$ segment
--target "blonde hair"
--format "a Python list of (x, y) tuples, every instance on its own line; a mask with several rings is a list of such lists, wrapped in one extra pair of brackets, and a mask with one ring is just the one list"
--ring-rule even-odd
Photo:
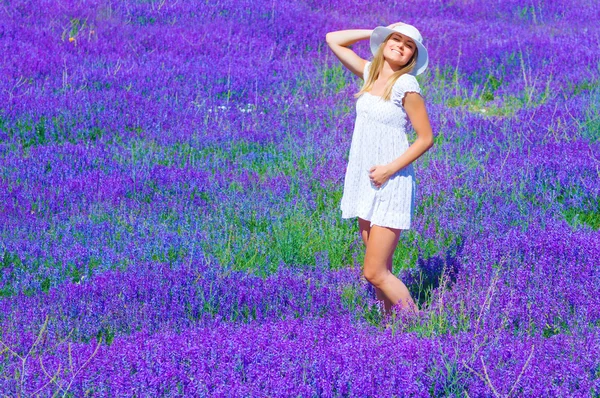
[[(366, 92), (370, 91), (374, 83), (378, 78), (384, 62), (383, 49), (393, 33), (390, 33), (379, 47), (370, 65), (368, 74), (360, 91), (354, 94), (355, 99), (359, 97)], [(416, 47), (414, 53), (405, 66), (392, 74), (387, 81), (382, 98), (387, 101), (389, 101), (391, 97), (392, 89), (396, 81), (404, 74), (411, 72), (416, 65), (416, 62), (418, 54), (418, 50)]]

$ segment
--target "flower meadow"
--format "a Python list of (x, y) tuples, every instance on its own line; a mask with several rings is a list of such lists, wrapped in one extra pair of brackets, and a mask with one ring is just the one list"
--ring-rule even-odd
[[(287, 2), (240, 0), (193, 1), (13, 0), (0, 7), (0, 238), (0, 391), (3, 396), (194, 396), (567, 397), (600, 397), (600, 27), (600, 5), (596, 0), (500, 1), (489, 2), (421, 0), (364, 2), (333, 0)], [(344, 68), (324, 42), (327, 31), (371, 28), (400, 21), (419, 27), (430, 55), (429, 69), (419, 78), (435, 137), (434, 146), (414, 163), (417, 177), (417, 210), (410, 230), (402, 231), (392, 267), (425, 311), (423, 317), (384, 316), (361, 269), (365, 251), (356, 219), (342, 220), (339, 205), (355, 116), (355, 98), (362, 81)], [(351, 46), (362, 58), (371, 59), (367, 41)]]

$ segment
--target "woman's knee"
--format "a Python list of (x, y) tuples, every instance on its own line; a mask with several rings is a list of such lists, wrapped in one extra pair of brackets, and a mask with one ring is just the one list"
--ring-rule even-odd
[(386, 262), (382, 264), (370, 261), (366, 258), (363, 269), (363, 275), (369, 282), (375, 286), (379, 286), (387, 277), (389, 273)]

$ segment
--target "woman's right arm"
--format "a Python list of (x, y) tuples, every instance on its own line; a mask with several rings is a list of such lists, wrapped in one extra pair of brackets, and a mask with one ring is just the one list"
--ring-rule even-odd
[(346, 30), (330, 32), (326, 34), (326, 41), (328, 45), (345, 67), (362, 79), (365, 65), (369, 61), (363, 59), (348, 47), (359, 40), (369, 39), (373, 29), (354, 29), (352, 30)]

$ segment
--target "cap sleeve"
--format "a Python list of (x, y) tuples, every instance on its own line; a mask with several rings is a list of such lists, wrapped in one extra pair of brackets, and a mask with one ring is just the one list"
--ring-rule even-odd
[(399, 77), (395, 84), (393, 88), (392, 95), (392, 100), (397, 106), (404, 107), (402, 102), (404, 97), (407, 92), (413, 92), (421, 94), (420, 86), (414, 75), (404, 74)]

